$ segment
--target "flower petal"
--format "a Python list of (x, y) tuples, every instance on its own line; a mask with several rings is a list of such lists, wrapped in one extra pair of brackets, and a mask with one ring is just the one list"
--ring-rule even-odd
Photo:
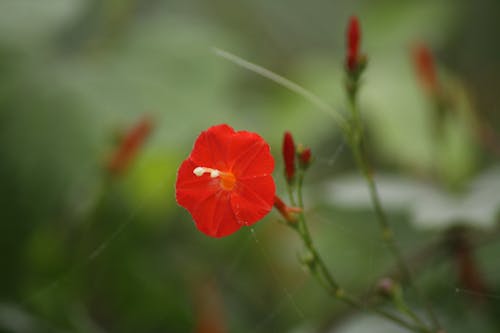
[(241, 228), (242, 224), (237, 221), (230, 203), (230, 192), (226, 191), (219, 191), (205, 200), (199, 203), (198, 207), (190, 211), (198, 229), (207, 235), (213, 237), (223, 237), (232, 234)]
[(200, 177), (196, 176), (193, 172), (195, 165), (188, 157), (181, 165), (178, 171), (176, 186), (176, 200), (179, 205), (184, 207), (191, 213), (199, 207), (201, 202), (205, 201), (209, 198), (215, 196), (219, 188), (217, 180), (213, 179), (208, 175), (203, 175)]
[(178, 173), (176, 188), (176, 199), (179, 205), (183, 206), (189, 211), (195, 222), (198, 229), (209, 236), (214, 237), (223, 237), (235, 232), (242, 226), (237, 220), (233, 212), (230, 201), (231, 192), (222, 190), (219, 184), (219, 180), (211, 178), (208, 174), (197, 177), (193, 172), (196, 164), (189, 158), (181, 164)]
[(259, 134), (243, 131), (237, 131), (232, 140), (229, 157), (230, 169), (233, 172), (237, 179), (253, 178), (257, 176), (269, 175), (273, 172), (274, 166), (274, 160), (270, 152), (270, 147)]
[(188, 209), (194, 205), (198, 201), (202, 200), (207, 195), (216, 192), (219, 188), (218, 181), (212, 178), (207, 174), (199, 177), (194, 174), (193, 171), (196, 165), (189, 157), (181, 165), (178, 171), (176, 186), (176, 199), (179, 204), (180, 205)]
[(219, 125), (213, 126), (202, 132), (197, 139), (192, 150), (190, 157), (198, 166), (208, 167), (223, 170), (227, 170), (228, 166), (227, 164), (228, 158), (229, 143), (231, 142), (232, 138), (235, 133), (234, 129), (227, 125), (223, 124)]
[(273, 207), (275, 191), (275, 185), (272, 176), (268, 175), (267, 176), (257, 177), (251, 179), (239, 180), (236, 188), (231, 195), (231, 205), (234, 213), (239, 222), (245, 225), (251, 225), (258, 221), (270, 212)]

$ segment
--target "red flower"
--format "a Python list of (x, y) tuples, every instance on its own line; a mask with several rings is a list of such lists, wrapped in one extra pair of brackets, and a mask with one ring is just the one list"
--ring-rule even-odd
[(292, 183), (295, 173), (295, 144), (291, 133), (287, 131), (284, 133), (282, 149), (285, 167), (285, 176), (288, 183)]
[(258, 134), (246, 131), (236, 131), (228, 125), (223, 124), (211, 127), (200, 134), (195, 143), (192, 151), (188, 158), (182, 163), (178, 171), (176, 186), (176, 198), (178, 203), (190, 212), (199, 230), (212, 237), (222, 237), (232, 234), (242, 227), (252, 225), (269, 213), (274, 204), (275, 184), (271, 174), (274, 168), (274, 160), (270, 152), (269, 146)]
[(117, 149), (108, 161), (107, 168), (110, 173), (116, 175), (121, 174), (130, 164), (138, 153), (139, 149), (144, 143), (152, 131), (153, 125), (151, 118), (150, 119), (147, 115), (126, 132)]
[(352, 16), (349, 21), (347, 31), (346, 37), (347, 43), (347, 48), (346, 65), (349, 71), (351, 72), (355, 71), (358, 65), (359, 59), (360, 58), (359, 53), (361, 37), (360, 25), (357, 16)]

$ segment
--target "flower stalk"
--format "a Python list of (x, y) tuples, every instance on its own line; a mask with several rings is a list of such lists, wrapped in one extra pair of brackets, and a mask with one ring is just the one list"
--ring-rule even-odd
[[(383, 240), (394, 257), (401, 273), (404, 278), (414, 290), (420, 300), (423, 304), (435, 330), (439, 330), (440, 326), (436, 317), (432, 309), (428, 304), (414, 282), (411, 272), (404, 259), (400, 247), (395, 238), (394, 233), (389, 223), (385, 212), (383, 208), (370, 165), (363, 149), (364, 132), (357, 101), (360, 79), (362, 73), (365, 67), (365, 62), (362, 67), (359, 67), (357, 71), (353, 71), (350, 67), (346, 66), (346, 78), (347, 76), (346, 92), (351, 119), (350, 130), (347, 140), (354, 156), (355, 162), (367, 184), (373, 206), (381, 232)], [(398, 299), (398, 309), (409, 316), (416, 324), (427, 332), (431, 332), (431, 330), (426, 329), (424, 324), (411, 308), (405, 305), (402, 295)], [(347, 59), (350, 58), (352, 51), (348, 48)], [(349, 39), (352, 35), (347, 33), (348, 45), (350, 45)], [(357, 26), (358, 31), (360, 26)]]
[[(300, 144), (294, 157), (299, 160), (299, 168), (295, 170), (295, 178), (296, 182), (292, 183), (287, 182), (289, 199), (293, 207), (287, 206), (277, 195), (275, 198), (275, 207), (284, 218), (287, 225), (297, 232), (305, 248), (305, 254), (300, 258), (301, 262), (305, 265), (311, 274), (328, 293), (337, 299), (350, 306), (360, 310), (366, 310), (393, 322), (398, 325), (414, 332), (429, 333), (421, 321), (405, 306), (402, 313), (409, 316), (414, 321), (413, 323), (381, 308), (367, 306), (349, 294), (341, 287), (329, 269), (316, 247), (311, 236), (304, 211), (303, 188), (304, 177), (311, 161), (311, 152), (309, 148), (303, 148)], [(285, 159), (290, 156), (285, 153), (285, 147), (292, 136), (287, 132), (284, 138), (283, 147), (283, 158)]]

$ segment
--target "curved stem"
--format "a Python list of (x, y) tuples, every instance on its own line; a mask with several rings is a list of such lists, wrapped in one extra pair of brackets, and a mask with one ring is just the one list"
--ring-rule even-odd
[(396, 259), (399, 268), (405, 279), (412, 282), (411, 277), (411, 273), (404, 260), (403, 257), (394, 237), (394, 233), (388, 222), (384, 211), (382, 207), (380, 199), (373, 176), (368, 166), (359, 146), (356, 145), (352, 147), (356, 161), (369, 187), (370, 197), (373, 204), (376, 216), (382, 232), (382, 237), (390, 250)]
[[(351, 109), (353, 123), (352, 127), (353, 131), (349, 140), (351, 148), (353, 152), (356, 163), (367, 183), (369, 190), (371, 199), (382, 234), (382, 238), (395, 259), (403, 277), (407, 280), (409, 284), (413, 289), (426, 310), (427, 314), (435, 329), (441, 329), (436, 315), (430, 305), (414, 282), (411, 272), (404, 259), (399, 246), (394, 236), (394, 233), (388, 221), (379, 196), (374, 178), (369, 166), (367, 159), (363, 153), (362, 148), (363, 129), (356, 102), (355, 96), (349, 96), (349, 105)], [(408, 307), (405, 307), (405, 311), (416, 323), (422, 323), (418, 316)]]
[(239, 66), (267, 78), (301, 96), (317, 107), (320, 110), (332, 117), (343, 132), (345, 134), (349, 132), (349, 127), (347, 122), (342, 114), (338, 112), (316, 95), (294, 82), (287, 79), (282, 76), (275, 73), (268, 69), (248, 61), (229, 52), (214, 47), (215, 54), (225, 59), (230, 61)]
[[(383, 309), (372, 307), (368, 307), (345, 292), (339, 285), (327, 267), (323, 259), (315, 247), (309, 232), (304, 212), (304, 208), (302, 190), (304, 176), (304, 172), (300, 171), (298, 175), (297, 190), (297, 196), (299, 207), (301, 211), (298, 222), (300, 228), (294, 228), (299, 234), (304, 244), (311, 256), (310, 260), (307, 264), (312, 274), (326, 290), (336, 298), (349, 305), (360, 310), (366, 310), (382, 317), (414, 332), (429, 333), (429, 331), (421, 321), (415, 320), (416, 324), (412, 324), (397, 316)], [(292, 191), (290, 191), (291, 201), (293, 198)]]
[(429, 333), (429, 330), (422, 325), (417, 325), (411, 324), (391, 313), (379, 308), (371, 307), (367, 307), (355, 299), (347, 295), (341, 295), (336, 297), (344, 301), (346, 303), (358, 309), (362, 310), (366, 310), (378, 315), (393, 322), (414, 332)]

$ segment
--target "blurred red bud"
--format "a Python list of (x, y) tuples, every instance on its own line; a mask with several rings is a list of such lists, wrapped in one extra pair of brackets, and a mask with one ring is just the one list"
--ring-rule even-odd
[(147, 116), (145, 116), (126, 132), (116, 150), (111, 156), (107, 164), (107, 169), (111, 175), (119, 175), (125, 171), (136, 156), (140, 148), (152, 131), (153, 125), (151, 118)]
[(347, 28), (346, 38), (347, 44), (346, 66), (349, 72), (353, 72), (357, 69), (359, 62), (359, 58), (360, 58), (359, 54), (361, 37), (361, 33), (359, 21), (356, 16), (352, 16), (349, 21)]
[(413, 54), (413, 61), (416, 72), (422, 85), (428, 92), (433, 94), (438, 91), (438, 83), (434, 58), (431, 52), (427, 46), (423, 44), (417, 44), (413, 49), (412, 56)]
[(290, 183), (293, 181), (295, 173), (295, 144), (291, 133), (287, 131), (284, 135), (282, 149), (285, 167), (285, 176), (288, 183)]

